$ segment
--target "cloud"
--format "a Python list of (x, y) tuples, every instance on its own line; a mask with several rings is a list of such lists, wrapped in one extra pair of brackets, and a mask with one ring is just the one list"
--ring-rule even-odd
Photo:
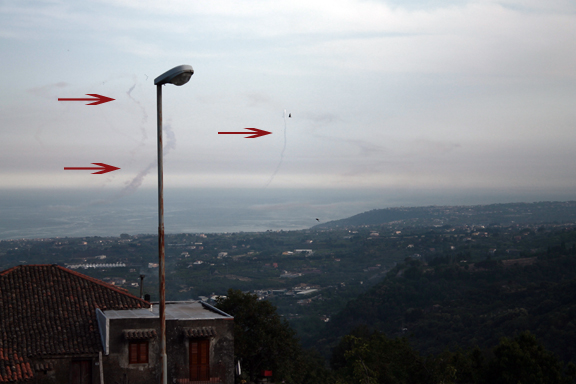
[[(576, 61), (576, 3), (563, 0), (409, 0), (259, 1), (207, 0), (189, 1), (105, 0), (86, 3), (64, 0), (40, 2), (12, 2), (0, 8), (0, 30), (21, 37), (7, 41), (1, 65), (5, 73), (13, 73), (4, 89), (5, 113), (1, 119), (6, 129), (2, 152), (11, 154), (5, 164), (25, 164), (28, 171), (54, 164), (51, 176), (61, 177), (62, 157), (75, 149), (74, 162), (105, 161), (99, 156), (111, 156), (125, 171), (113, 180), (123, 195), (152, 184), (152, 149), (142, 145), (156, 125), (147, 116), (154, 111), (152, 78), (169, 68), (189, 61), (197, 69), (192, 85), (168, 91), (165, 98), (178, 124), (188, 126), (179, 132), (179, 151), (170, 156), (169, 174), (192, 186), (201, 178), (204, 185), (260, 187), (269, 178), (286, 148), (286, 157), (271, 188), (295, 185), (388, 185), (396, 180), (428, 183), (438, 173), (438, 180), (489, 179), (490, 171), (502, 183), (514, 172), (529, 182), (550, 174), (550, 168), (561, 170), (553, 176), (562, 182), (572, 175), (565, 165), (574, 162), (568, 147), (574, 138), (573, 94), (570, 87)], [(91, 108), (78, 103), (55, 103), (60, 92), (74, 97), (90, 92), (117, 98), (115, 102)], [(217, 131), (253, 126), (273, 131), (274, 135), (256, 140), (218, 136)], [(288, 121), (288, 145), (284, 149), (280, 124), (281, 111), (288, 106), (294, 117)], [(176, 142), (169, 124), (165, 127), (165, 155), (170, 153)], [(514, 159), (528, 171), (512, 172), (510, 150), (514, 150)], [(535, 154), (547, 161), (546, 168), (531, 165)], [(132, 74), (150, 77), (141, 85)], [(131, 174), (126, 161), (140, 164)], [(33, 72), (37, 63), (42, 62), (41, 72)], [(487, 161), (493, 162), (487, 171), (481, 168)], [(108, 81), (122, 76), (126, 82)]]
[(153, 42), (145, 41), (141, 38), (134, 37), (128, 36), (122, 36), (120, 37), (110, 37), (111, 43), (115, 45), (121, 51), (139, 56), (146, 57), (156, 57), (160, 56), (167, 55), (167, 52), (159, 46)]
[(301, 113), (302, 117), (311, 121), (316, 124), (328, 124), (333, 123), (337, 121), (342, 121), (336, 114), (328, 112), (319, 112), (309, 111), (305, 111)]
[[(334, 70), (346, 69), (385, 72), (449, 73), (515, 74), (530, 75), (543, 73), (566, 76), (571, 74), (576, 55), (573, 40), (576, 22), (576, 6), (565, 0), (545, 2), (534, 0), (482, 0), (458, 2), (450, 1), (434, 2), (435, 7), (430, 8), (431, 1), (410, 1), (413, 6), (404, 9), (398, 2), (348, 0), (290, 1), (276, 1), (248, 0), (242, 3), (231, 0), (169, 0), (161, 2), (134, 0), (99, 1), (104, 13), (93, 12), (93, 7), (74, 7), (63, 1), (44, 4), (37, 8), (9, 6), (1, 13), (14, 30), (27, 31), (38, 20), (42, 20), (33, 29), (53, 32), (57, 25), (66, 29), (82, 25), (82, 32), (99, 29), (97, 39), (115, 45), (120, 51), (143, 57), (181, 56), (184, 43), (203, 57), (213, 57), (224, 52), (230, 56), (235, 47), (258, 52), (274, 50), (284, 57), (305, 58), (307, 63)], [(157, 32), (161, 30), (167, 36), (179, 36), (164, 40)], [(104, 32), (95, 25), (107, 25)]]
[[(408, 33), (445, 30), (455, 26), (459, 27), (481, 23), (489, 24), (498, 20), (474, 20), (480, 10), (493, 10), (497, 11), (507, 9), (512, 12), (534, 13), (534, 11), (545, 12), (552, 14), (564, 14), (575, 11), (576, 7), (573, 2), (566, 0), (555, 0), (544, 2), (537, 0), (524, 0), (428, 1), (379, 1), (341, 0), (281, 0), (272, 2), (263, 0), (248, 0), (241, 2), (230, 0), (200, 0), (192, 2), (185, 0), (167, 0), (162, 2), (135, 0), (105, 0), (104, 3), (120, 8), (135, 10), (153, 15), (168, 15), (182, 17), (198, 17), (201, 23), (203, 18), (212, 21), (218, 19), (227, 23), (211, 24), (212, 29), (229, 32), (234, 31), (242, 33), (242, 36), (267, 37), (285, 35), (332, 33), (342, 34), (366, 32), (403, 32)], [(507, 26), (497, 23), (499, 29)]]
[(437, 141), (422, 139), (418, 139), (413, 141), (414, 149), (412, 151), (421, 154), (447, 154), (456, 150), (462, 147), (460, 143), (448, 141)]
[(61, 82), (54, 83), (28, 89), (26, 91), (36, 96), (48, 99), (52, 99), (57, 96), (54, 91), (64, 88), (69, 86), (69, 84), (61, 81)]
[(250, 107), (260, 107), (265, 106), (270, 104), (272, 100), (271, 97), (267, 94), (254, 92), (246, 95), (248, 102), (247, 106)]

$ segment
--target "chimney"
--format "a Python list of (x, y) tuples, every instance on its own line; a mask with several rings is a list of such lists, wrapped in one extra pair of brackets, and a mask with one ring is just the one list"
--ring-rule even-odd
[(140, 277), (140, 297), (142, 300), (143, 296), (143, 282), (145, 275), (141, 274)]

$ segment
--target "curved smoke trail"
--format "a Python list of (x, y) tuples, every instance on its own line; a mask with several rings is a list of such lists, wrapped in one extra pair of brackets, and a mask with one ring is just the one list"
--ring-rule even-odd
[[(125, 187), (107, 199), (94, 201), (90, 205), (108, 203), (116, 200), (133, 193), (141, 186), (145, 178), (153, 169), (157, 167), (157, 160), (153, 160), (148, 166), (142, 170), (131, 180), (125, 183)], [(172, 150), (176, 148), (176, 138), (171, 126), (170, 120), (165, 124), (163, 124), (164, 140), (163, 155), (164, 159)]]
[(138, 84), (137, 78), (134, 76), (134, 84), (126, 93), (129, 98), (139, 107), (142, 113), (142, 117), (140, 125), (141, 139), (136, 148), (132, 149), (129, 153), (134, 156), (137, 150), (144, 146), (144, 144), (147, 139), (146, 127), (148, 119), (148, 115), (143, 105), (136, 99), (131, 95), (132, 92)]
[(279, 170), (283, 160), (286, 147), (287, 140), (286, 136), (287, 126), (287, 121), (286, 110), (284, 110), (284, 140), (283, 149), (282, 149), (279, 162), (275, 170), (267, 183), (264, 187), (264, 189), (268, 187), (273, 180)]

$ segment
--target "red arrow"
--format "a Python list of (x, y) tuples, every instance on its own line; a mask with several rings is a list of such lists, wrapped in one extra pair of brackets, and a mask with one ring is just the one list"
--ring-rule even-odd
[(111, 98), (104, 96), (96, 94), (87, 94), (88, 96), (92, 96), (95, 98), (58, 98), (58, 101), (91, 101), (93, 102), (85, 105), (96, 105), (116, 100)]
[(246, 129), (254, 131), (254, 133), (244, 132), (218, 132), (218, 134), (249, 134), (253, 136), (248, 136), (244, 138), (255, 138), (266, 135), (271, 134), (271, 132), (266, 131), (258, 129), (259, 128), (244, 128)]
[(64, 167), (64, 170), (99, 170), (99, 172), (94, 172), (91, 174), (102, 174), (120, 169), (120, 168), (109, 165), (102, 163), (91, 163), (100, 167)]

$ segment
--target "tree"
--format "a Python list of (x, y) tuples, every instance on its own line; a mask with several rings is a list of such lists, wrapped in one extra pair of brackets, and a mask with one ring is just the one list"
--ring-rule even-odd
[(284, 380), (288, 382), (301, 382), (303, 373), (299, 367), (302, 357), (302, 351), (293, 331), (286, 320), (281, 318), (276, 311), (276, 307), (266, 300), (258, 300), (258, 296), (248, 293), (244, 293), (238, 290), (228, 289), (227, 297), (218, 299), (216, 307), (229, 314), (234, 316), (234, 340), (235, 358), (240, 361), (243, 374), (253, 382), (263, 370), (271, 370), (273, 374), (273, 380), (277, 382)]
[(366, 337), (366, 329), (358, 329), (354, 332), (362, 336), (347, 335), (341, 340), (340, 345), (335, 348), (336, 356), (332, 357), (331, 365), (337, 372), (339, 383), (382, 384), (411, 384), (433, 382), (433, 376), (427, 367), (424, 359), (410, 346), (406, 338), (388, 339), (384, 333), (376, 331)]
[(494, 358), (490, 365), (489, 372), (490, 377), (488, 381), (492, 383), (512, 384), (521, 383), (561, 383), (568, 378), (563, 377), (563, 367), (559, 360), (554, 354), (547, 350), (539, 343), (534, 335), (529, 332), (525, 332), (520, 334), (513, 339), (503, 338), (500, 343), (494, 350)]

